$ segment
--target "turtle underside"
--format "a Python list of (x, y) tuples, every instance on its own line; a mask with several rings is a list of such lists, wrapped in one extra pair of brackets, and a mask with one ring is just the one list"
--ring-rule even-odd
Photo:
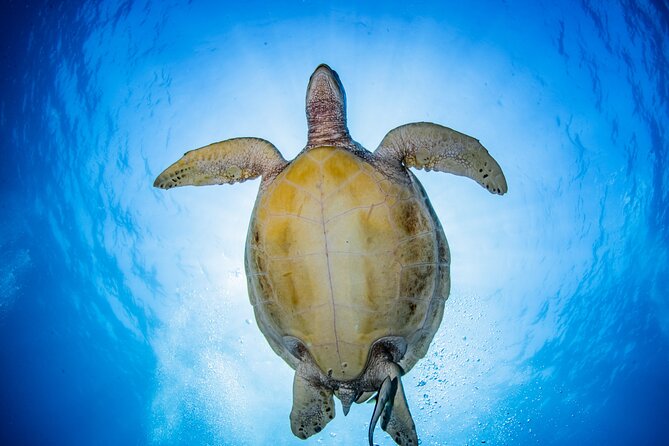
[(259, 327), (273, 350), (295, 369), (290, 424), (292, 433), (303, 440), (320, 432), (335, 417), (334, 396), (339, 399), (345, 416), (353, 405), (377, 396), (368, 429), (368, 445), (374, 446), (373, 433), (378, 423), (399, 446), (416, 446), (419, 442), (401, 379), (425, 354), (440, 324), (450, 288), (449, 268), (450, 254), (444, 233), (425, 193), (410, 169), (445, 172), (471, 178), (491, 193), (502, 195), (509, 190), (500, 165), (477, 139), (437, 123), (423, 122), (406, 123), (389, 131), (372, 154), (351, 138), (346, 121), (346, 95), (338, 74), (324, 63), (316, 68), (308, 82), (305, 106), (308, 127), (307, 146), (289, 163), (271, 142), (258, 137), (239, 137), (216, 142), (187, 153), (157, 176), (153, 186), (165, 189), (190, 185), (230, 184), (263, 177), (248, 233), (245, 260), (249, 295)]
[(445, 236), (421, 186), (409, 171), (403, 170), (397, 175), (390, 175), (351, 151), (333, 147), (320, 147), (305, 151), (264, 187), (257, 200), (247, 239), (246, 264), (250, 298), (258, 324), (274, 350), (295, 368), (299, 362), (286, 347), (285, 339), (297, 339), (302, 343), (323, 373), (339, 381), (353, 380), (364, 371), (371, 345), (376, 341), (389, 335), (406, 340), (407, 350), (399, 365), (407, 372), (425, 354), (441, 320), (444, 304), (449, 292), (449, 254)]

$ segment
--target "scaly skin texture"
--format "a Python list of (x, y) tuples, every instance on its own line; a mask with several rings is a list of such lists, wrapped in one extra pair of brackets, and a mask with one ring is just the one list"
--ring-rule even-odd
[[(448, 253), (443, 234), (426, 201), (421, 189), (408, 174), (404, 182), (390, 181), (387, 175), (349, 151), (330, 147), (321, 147), (304, 152), (274, 179), (257, 202), (248, 236), (246, 265), (251, 300), (261, 329), (277, 352), (295, 367), (295, 358), (287, 358), (282, 337), (289, 336), (300, 339), (324, 374), (341, 381), (353, 380), (362, 373), (368, 360), (369, 350), (374, 341), (387, 336), (400, 336), (411, 346), (426, 349), (440, 322), (443, 305), (448, 293)], [(425, 352), (411, 351), (406, 357), (418, 359)], [(409, 369), (414, 363), (404, 363)]]
[(321, 64), (313, 73), (308, 84), (306, 100), (306, 110), (308, 129), (308, 136), (307, 149), (323, 146), (332, 146), (354, 148), (346, 123), (346, 102), (344, 90), (337, 74), (328, 67)]

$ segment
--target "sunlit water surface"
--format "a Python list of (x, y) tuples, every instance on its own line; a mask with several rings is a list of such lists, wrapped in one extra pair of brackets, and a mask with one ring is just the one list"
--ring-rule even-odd
[[(305, 145), (304, 93), (310, 73), (324, 61), (338, 71), (347, 91), (349, 127), (356, 140), (373, 151), (388, 130), (407, 122), (432, 120), (478, 137), (504, 168), (510, 193), (494, 197), (467, 178), (418, 171), (444, 228), (452, 250), (452, 290), (441, 327), (426, 358), (403, 379), (422, 444), (661, 444), (667, 441), (664, 425), (669, 417), (668, 185), (668, 12), (665, 2), (551, 2), (547, 1), (391, 3), (357, 5), (325, 2), (88, 2), (74, 7), (10, 3), (2, 17), (3, 54), (0, 114), (3, 159), (0, 165), (0, 444), (233, 444), (237, 445), (364, 444), (372, 405), (355, 406), (347, 418), (341, 412), (325, 430), (305, 443), (292, 436), (288, 421), (292, 397), (292, 371), (269, 348), (254, 322), (243, 270), (244, 238), (259, 183), (164, 191), (151, 188), (154, 177), (187, 150), (235, 136), (259, 136), (272, 142), (290, 159)], [(390, 446), (391, 440), (379, 430), (377, 443)]]

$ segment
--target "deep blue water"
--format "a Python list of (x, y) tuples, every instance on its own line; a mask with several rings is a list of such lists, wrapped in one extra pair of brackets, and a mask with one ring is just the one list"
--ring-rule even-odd
[[(609, 2), (486, 1), (463, 5), (459, 2), (245, 2), (40, 2), (3, 4), (1, 18), (0, 183), (0, 445), (177, 444), (306, 444), (289, 433), (292, 370), (273, 354), (255, 326), (243, 274), (243, 243), (258, 183), (165, 191), (151, 188), (154, 177), (187, 150), (234, 136), (258, 136), (271, 141), (290, 159), (305, 145), (304, 95), (309, 75), (323, 61), (337, 70), (347, 91), (349, 128), (357, 140), (372, 151), (388, 130), (404, 123), (425, 120), (441, 123), (479, 138), (501, 164), (510, 187), (507, 196), (492, 196), (468, 179), (443, 174), (418, 172), (444, 227), (452, 252), (452, 288), (443, 323), (426, 358), (405, 377), (405, 386), (422, 444), (665, 444), (669, 404), (669, 192), (669, 6), (661, 0)], [(338, 417), (307, 444), (363, 444), (372, 407), (363, 404)], [(389, 438), (377, 430), (378, 444), (391, 445)]]

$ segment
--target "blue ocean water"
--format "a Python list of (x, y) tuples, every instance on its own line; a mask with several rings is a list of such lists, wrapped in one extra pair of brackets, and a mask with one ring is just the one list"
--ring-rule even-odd
[[(245, 288), (242, 246), (258, 183), (165, 191), (152, 188), (154, 176), (188, 150), (235, 136), (259, 136), (272, 142), (290, 159), (305, 145), (304, 93), (310, 73), (323, 61), (337, 70), (347, 91), (349, 127), (354, 138), (373, 151), (388, 130), (407, 122), (434, 121), (479, 138), (501, 164), (509, 184), (509, 194), (494, 197), (466, 178), (417, 171), (444, 226), (452, 251), (452, 290), (440, 329), (426, 358), (403, 379), (422, 444), (665, 444), (669, 408), (669, 164), (669, 6), (663, 1), (333, 2), (173, 1), (5, 2), (2, 7), (0, 126), (3, 159), (0, 165), (0, 439), (2, 445), (183, 444), (364, 444), (371, 405), (355, 406), (346, 418), (341, 413), (318, 435), (305, 442), (292, 436), (289, 425), (293, 373), (267, 346), (255, 324)], [(378, 444), (394, 444), (377, 430)]]

